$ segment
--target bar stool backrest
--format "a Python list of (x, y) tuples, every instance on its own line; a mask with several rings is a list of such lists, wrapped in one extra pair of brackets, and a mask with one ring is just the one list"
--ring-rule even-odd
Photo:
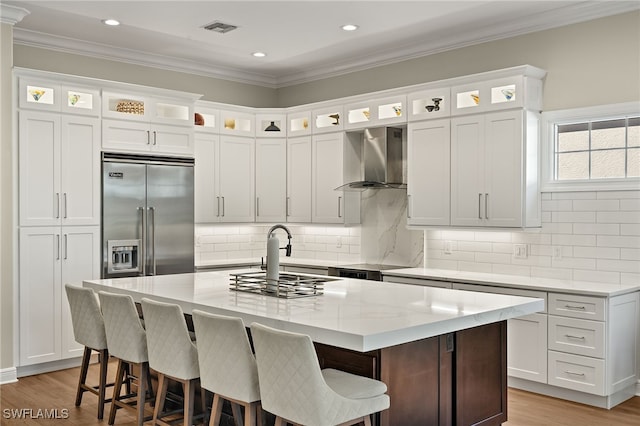
[(145, 322), (150, 368), (172, 377), (185, 380), (195, 379), (200, 377), (196, 345), (191, 340), (182, 309), (176, 304), (165, 303), (143, 298), (142, 307)]
[(260, 400), (260, 396), (256, 361), (252, 351), (244, 324), (241, 318), (216, 315), (197, 310), (193, 310), (192, 314), (196, 336), (202, 386), (211, 391), (233, 399), (250, 403)]
[(146, 337), (146, 333), (139, 318), (138, 313), (133, 298), (128, 295), (124, 295), (106, 292), (102, 291), (98, 293), (104, 321), (108, 347), (110, 354), (125, 361), (135, 363), (142, 363), (148, 361), (148, 355)]
[(92, 289), (65, 284), (65, 289), (70, 307), (74, 337), (78, 343), (95, 350), (100, 350), (107, 349), (107, 342), (103, 318), (98, 301), (97, 297)]

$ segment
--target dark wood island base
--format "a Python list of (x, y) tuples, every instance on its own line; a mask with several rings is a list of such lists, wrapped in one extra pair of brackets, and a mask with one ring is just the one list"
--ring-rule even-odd
[(364, 353), (357, 352), (322, 344), (315, 345), (322, 368), (335, 368), (378, 379), (386, 383), (391, 401), (390, 408), (379, 414), (375, 424), (386, 426), (423, 426), (430, 425), (447, 426), (451, 425), (464, 426), (475, 425), (490, 426), (499, 425), (507, 421), (507, 363), (506, 345), (507, 327), (506, 320), (429, 338)]

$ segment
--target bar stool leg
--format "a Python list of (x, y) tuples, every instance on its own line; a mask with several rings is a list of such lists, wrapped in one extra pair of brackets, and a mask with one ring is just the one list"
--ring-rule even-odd
[(116, 411), (119, 408), (116, 402), (119, 400), (121, 393), (121, 389), (123, 382), (123, 377), (125, 373), (124, 362), (120, 359), (118, 359), (117, 369), (116, 376), (116, 380), (114, 386), (112, 401), (108, 423), (109, 425), (113, 425), (115, 421)]
[(78, 383), (76, 398), (75, 402), (75, 406), (80, 406), (81, 404), (83, 394), (85, 390), (86, 380), (89, 364), (92, 349), (85, 346), (83, 354), (81, 370)]
[(107, 348), (99, 351), (100, 373), (99, 385), (98, 394), (99, 399), (98, 404), (98, 419), (103, 419), (105, 402), (106, 384), (107, 377), (108, 357), (109, 357)]
[(222, 408), (223, 404), (223, 400), (218, 394), (214, 394), (212, 406), (212, 411), (209, 426), (218, 426), (220, 422), (221, 418)]
[(163, 373), (158, 373), (158, 380), (159, 381), (158, 388), (158, 392), (155, 403), (153, 418), (153, 425), (158, 424), (158, 417), (161, 411), (164, 407), (165, 400), (168, 386), (168, 381)]
[(184, 426), (190, 426), (193, 424), (194, 410), (195, 388), (195, 379), (191, 380), (187, 380), (183, 383), (184, 395)]
[[(232, 412), (234, 420), (235, 426), (242, 426), (242, 413), (240, 409), (240, 405), (238, 403), (231, 401)], [(244, 414), (247, 415), (247, 413)]]

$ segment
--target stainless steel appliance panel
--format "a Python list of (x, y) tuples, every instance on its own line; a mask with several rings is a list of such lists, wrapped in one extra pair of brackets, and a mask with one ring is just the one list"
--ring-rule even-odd
[[(143, 219), (146, 203), (146, 168), (145, 164), (103, 162), (102, 211), (102, 229), (103, 277), (116, 276), (122, 276), (123, 273), (108, 274), (109, 259), (111, 255), (108, 246), (109, 241), (120, 240), (142, 239), (143, 229)], [(144, 253), (139, 252), (140, 257)]]
[(157, 275), (194, 272), (194, 260), (194, 170), (193, 166), (165, 165), (147, 164), (147, 246), (148, 274)]

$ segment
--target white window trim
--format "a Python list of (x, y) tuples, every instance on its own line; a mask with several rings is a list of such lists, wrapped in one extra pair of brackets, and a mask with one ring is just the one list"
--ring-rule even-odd
[(558, 124), (567, 124), (584, 121), (612, 119), (627, 115), (640, 115), (640, 110), (640, 101), (590, 107), (544, 112), (542, 113), (541, 158), (541, 192), (593, 191), (640, 190), (640, 178), (613, 179), (562, 181), (555, 180), (553, 167), (554, 161), (554, 126)]

